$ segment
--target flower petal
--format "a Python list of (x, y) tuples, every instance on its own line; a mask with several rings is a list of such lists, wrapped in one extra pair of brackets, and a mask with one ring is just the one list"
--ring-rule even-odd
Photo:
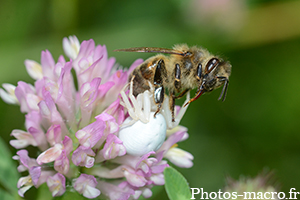
[(21, 81), (19, 81), (17, 86), (15, 90), (15, 94), (20, 104), (21, 110), (21, 112), (29, 112), (30, 110), (29, 106), (27, 101), (28, 101), (27, 97), (30, 93), (31, 94), (35, 95), (35, 88), (31, 85)]
[(76, 36), (72, 35), (74, 36), (69, 36), (69, 38), (63, 38), (63, 48), (66, 55), (70, 58), (74, 60), (77, 56), (79, 52), (80, 48), (80, 43)]
[(92, 157), (96, 155), (95, 154), (94, 152), (91, 148), (83, 147), (85, 146), (80, 146), (73, 152), (72, 157), (72, 159), (73, 163), (77, 166), (84, 166), (88, 168), (92, 167), (94, 164), (94, 160), (96, 160)]
[(32, 180), (32, 183), (36, 186), (38, 183), (38, 181), (41, 175), (41, 167), (39, 166), (35, 166), (31, 168), (30, 168), (29, 172)]
[(48, 163), (53, 161), (59, 157), (62, 152), (63, 145), (59, 144), (55, 144), (54, 147), (50, 148), (39, 155), (37, 159), (37, 163), (40, 165), (44, 163)]
[(68, 158), (65, 150), (63, 150), (58, 158), (55, 160), (54, 165), (54, 169), (60, 173), (63, 174), (67, 174), (69, 170), (70, 167), (69, 160)]
[(105, 128), (105, 123), (101, 120), (97, 119), (96, 121), (92, 123), (80, 130), (75, 133), (77, 134), (75, 134), (78, 139), (80, 144), (85, 147), (91, 148), (100, 140), (103, 135), (103, 132)]
[(81, 174), (76, 180), (73, 185), (74, 189), (84, 196), (88, 198), (94, 198), (100, 195), (100, 191), (99, 190), (95, 188), (97, 184), (96, 178), (94, 176), (85, 174)]
[(40, 64), (35, 61), (27, 59), (26, 58), (24, 65), (25, 63), (26, 68), (28, 73), (31, 77), (32, 78), (36, 80), (38, 80), (43, 78), (42, 67)]
[(52, 80), (56, 80), (56, 77), (54, 75), (55, 62), (51, 54), (47, 49), (46, 51), (42, 51), (41, 56), (41, 63), (43, 74), (44, 75), (48, 77)]
[(24, 193), (30, 189), (33, 185), (26, 185), (26, 186), (19, 188), (18, 193), (21, 197), (24, 197)]
[(54, 124), (55, 125), (51, 125), (51, 126), (48, 130), (46, 134), (47, 140), (51, 146), (53, 146), (57, 143), (61, 142), (62, 140), (62, 135), (60, 125)]
[(189, 168), (193, 166), (193, 162), (192, 161), (194, 157), (193, 156), (193, 155), (188, 152), (176, 147), (173, 147), (163, 156), (168, 159), (174, 164), (180, 167), (185, 168)]
[(102, 150), (103, 155), (106, 160), (111, 159), (112, 159), (118, 156), (122, 156), (126, 154), (126, 150), (124, 146), (122, 141), (115, 135), (113, 134), (108, 134), (106, 142)]
[(143, 187), (147, 182), (147, 181), (143, 175), (143, 174), (140, 173), (133, 170), (129, 168), (124, 168), (124, 175), (126, 178), (128, 182), (129, 183), (133, 186), (138, 187)]
[(65, 193), (66, 188), (65, 184), (66, 180), (64, 176), (62, 174), (58, 173), (53, 176), (48, 177), (47, 182), (47, 186), (48, 184), (49, 189), (52, 193), (52, 195), (53, 197), (60, 196)]
[(0, 90), (0, 96), (3, 100), (5, 102), (9, 104), (19, 104), (19, 102), (16, 96), (15, 97), (15, 92), (16, 86), (15, 86), (11, 84), (4, 83), (3, 85), (2, 83), (2, 85), (5, 90), (4, 91), (1, 87)]
[(97, 188), (92, 187), (89, 185), (88, 184), (85, 188), (85, 189), (82, 194), (83, 194), (84, 197), (89, 198), (91, 199), (96, 197), (100, 195), (100, 190), (96, 189)]
[(29, 133), (24, 131), (15, 129), (15, 130), (12, 131), (11, 136), (13, 136), (18, 140), (11, 140), (10, 143), (14, 148), (19, 149), (26, 147), (29, 145), (37, 146), (37, 143), (32, 135), (32, 134)]
[(125, 200), (129, 199), (130, 195), (134, 195), (134, 193), (135, 193), (133, 189), (124, 190), (124, 189), (119, 187), (116, 185), (102, 181), (99, 181), (97, 187), (98, 188), (101, 190), (102, 194), (106, 195), (110, 200)]

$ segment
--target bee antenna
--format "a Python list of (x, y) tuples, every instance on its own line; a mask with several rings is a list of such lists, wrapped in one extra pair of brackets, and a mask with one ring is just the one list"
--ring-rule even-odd
[(224, 102), (226, 97), (228, 85), (229, 83), (229, 81), (226, 77), (225, 81), (222, 91), (218, 99), (219, 100), (223, 99), (221, 100)]

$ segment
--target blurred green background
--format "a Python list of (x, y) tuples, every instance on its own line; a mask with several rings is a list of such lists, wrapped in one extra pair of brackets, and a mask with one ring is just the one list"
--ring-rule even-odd
[[(114, 49), (142, 46), (171, 48), (174, 44), (183, 43), (205, 47), (211, 52), (227, 58), (233, 66), (226, 102), (217, 101), (221, 89), (205, 95), (191, 104), (181, 123), (189, 129), (190, 138), (178, 146), (194, 154), (194, 166), (190, 169), (178, 169), (187, 179), (191, 187), (203, 188), (206, 192), (216, 192), (225, 186), (225, 179), (229, 176), (237, 180), (241, 175), (254, 177), (264, 170), (274, 171), (279, 191), (288, 192), (291, 187), (300, 193), (300, 136), (299, 132), (300, 124), (300, 43), (300, 1), (296, 0), (157, 0), (148, 1), (142, 0), (115, 1), (101, 0), (97, 1), (69, 0), (53, 0), (7, 1), (1, 0), (0, 5), (0, 64), (1, 68), (0, 84), (8, 82), (16, 85), (19, 80), (34, 83), (25, 70), (24, 59), (31, 59), (40, 62), (40, 51), (48, 49), (56, 60), (62, 52), (62, 38), (74, 34), (82, 41), (93, 38), (97, 44), (103, 44), (107, 46), (109, 56), (116, 57), (118, 63), (124, 66), (128, 66), (139, 57), (145, 59), (154, 54), (113, 52)], [(13, 129), (24, 129), (24, 115), (20, 113), (18, 106), (7, 105), (1, 99), (0, 104), (0, 119), (1, 135), (10, 151), (1, 153), (14, 155), (16, 151), (9, 145), (10, 134)], [(168, 199), (163, 188), (159, 186), (152, 199)], [(38, 199), (37, 190), (33, 188), (25, 194), (26, 199)]]

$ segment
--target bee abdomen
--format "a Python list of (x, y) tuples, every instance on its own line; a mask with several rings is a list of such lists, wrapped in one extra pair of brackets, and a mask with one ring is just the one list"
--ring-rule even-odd
[(145, 79), (150, 80), (154, 75), (154, 69), (156, 66), (156, 64), (157, 60), (153, 60), (152, 62), (146, 62), (141, 65), (139, 69), (140, 69), (141, 74)]
[(136, 96), (141, 93), (142, 93), (146, 90), (150, 90), (150, 87), (148, 85), (148, 81), (142, 76), (142, 72), (140, 71), (141, 70), (135, 69), (129, 77), (128, 80), (130, 82), (132, 78), (132, 76), (134, 76), (133, 83), (133, 95)]

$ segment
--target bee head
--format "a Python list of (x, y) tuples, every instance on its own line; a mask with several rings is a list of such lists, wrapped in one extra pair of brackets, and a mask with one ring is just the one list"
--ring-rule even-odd
[(210, 92), (222, 86), (223, 84), (223, 88), (221, 93), (218, 99), (224, 101), (226, 97), (227, 90), (229, 82), (229, 78), (231, 71), (231, 65), (229, 62), (223, 61), (215, 57), (212, 57), (206, 64), (204, 69), (202, 69), (202, 64), (198, 64), (197, 74), (199, 82), (200, 83), (196, 94), (186, 105), (199, 98), (202, 94), (206, 92)]
[(200, 85), (198, 90), (203, 90), (202, 94), (203, 92), (209, 92), (222, 86), (223, 84), (223, 88), (220, 96), (218, 100), (222, 99), (222, 101), (224, 101), (226, 97), (227, 90), (229, 81), (228, 77), (229, 77), (231, 70), (231, 66), (229, 62), (219, 60), (219, 59), (214, 57), (209, 60), (206, 65), (204, 70), (204, 74), (202, 78), (202, 81)]

